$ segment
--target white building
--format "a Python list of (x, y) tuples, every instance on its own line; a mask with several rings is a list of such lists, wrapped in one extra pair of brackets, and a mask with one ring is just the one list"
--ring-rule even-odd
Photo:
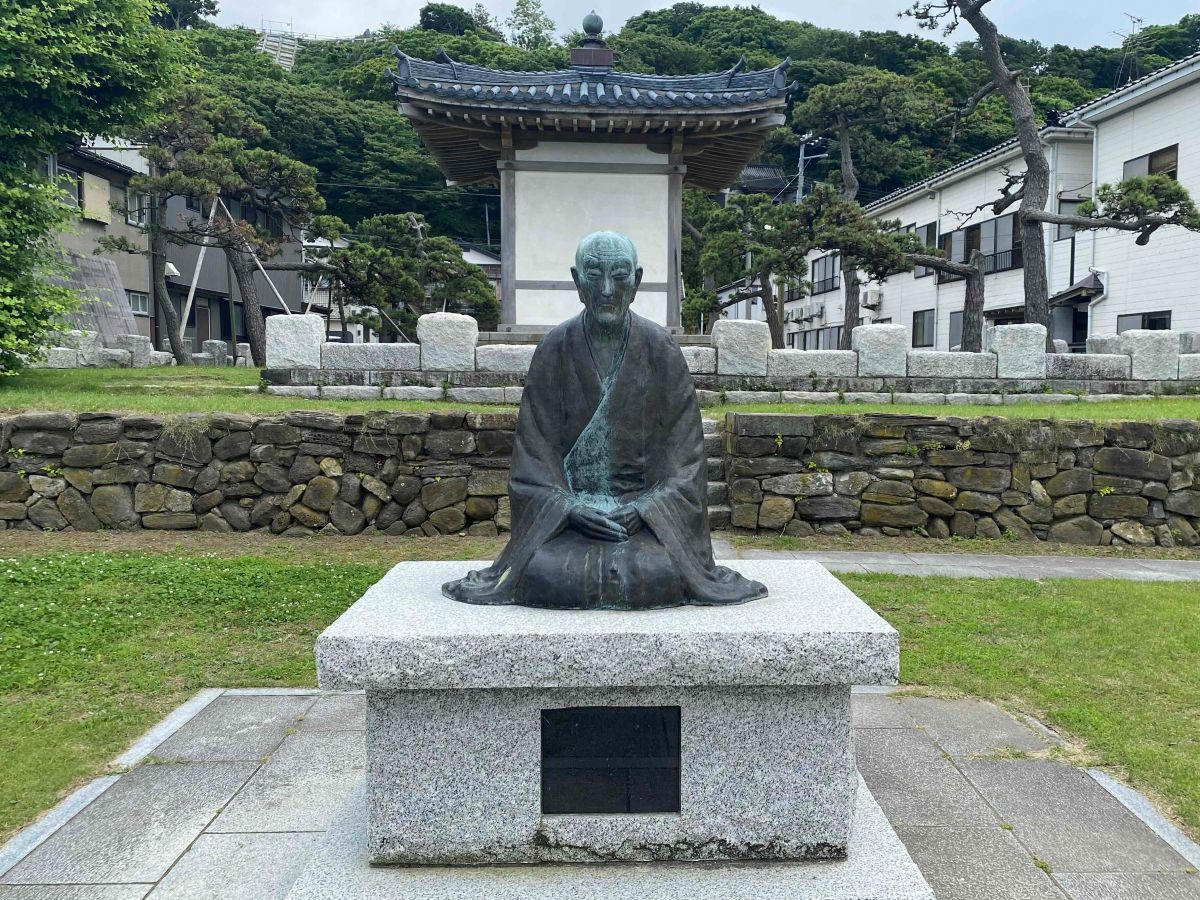
[[(1062, 115), (1060, 125), (1041, 130), (1051, 174), (1049, 209), (1072, 213), (1098, 186), (1141, 174), (1168, 174), (1179, 179), (1195, 199), (1200, 197), (1200, 52)], [(1082, 351), (1088, 335), (1110, 334), (1134, 328), (1200, 330), (1200, 308), (1192, 275), (1200, 258), (1200, 235), (1176, 227), (1160, 229), (1146, 246), (1137, 246), (1134, 233), (1108, 230), (1075, 234), (1068, 226), (1044, 228), (1054, 336)], [(1025, 167), (1015, 138), (866, 206), (879, 219), (896, 220), (954, 259), (963, 261), (978, 247), (987, 259), (985, 324), (1006, 324), (1024, 321), (1023, 252), (1012, 212), (996, 218), (989, 208), (1004, 187), (1006, 174), (1019, 174)], [(860, 323), (894, 323), (908, 326), (913, 348), (954, 349), (961, 339), (965, 287), (962, 280), (919, 267), (876, 284), (864, 283)], [(845, 300), (837, 253), (814, 253), (809, 256), (811, 295), (788, 304), (787, 346), (808, 349), (836, 347), (842, 328)], [(762, 317), (739, 305), (725, 313), (729, 318)]]

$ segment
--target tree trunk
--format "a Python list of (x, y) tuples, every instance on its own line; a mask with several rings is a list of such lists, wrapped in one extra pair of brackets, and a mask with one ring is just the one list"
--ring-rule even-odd
[(1044, 212), (1049, 194), (1049, 167), (1040, 138), (1038, 121), (1027, 90), (1003, 60), (998, 29), (977, 3), (958, 0), (958, 6), (962, 14), (979, 36), (983, 58), (999, 91), (1005, 99), (1013, 119), (1026, 170), (1022, 191), (1022, 197), (1017, 216), (1021, 231), (1026, 322), (1040, 324), (1046, 327), (1047, 352), (1053, 351), (1046, 270), (1046, 253), (1043, 224), (1030, 214)]
[[(165, 323), (170, 350), (178, 365), (184, 366), (192, 364), (190, 353), (184, 346), (181, 334), (182, 330), (177, 312), (170, 298), (166, 282), (166, 259), (167, 240), (163, 232), (155, 228), (151, 233), (152, 288), (156, 309), (161, 312), (162, 319)], [(164, 221), (166, 214), (166, 203), (157, 201), (156, 222)]]
[(262, 368), (266, 367), (265, 344), (265, 321), (259, 301), (254, 277), (256, 267), (248, 252), (226, 246), (225, 251), (236, 280), (243, 306), (243, 316), (252, 357), (255, 367)]
[(852, 331), (857, 326), (860, 313), (860, 284), (857, 267), (853, 260), (842, 256), (842, 283), (844, 291), (844, 305), (843, 332), (839, 344), (839, 349), (846, 350), (852, 349)]
[(981, 250), (976, 249), (971, 252), (969, 264), (975, 273), (966, 277), (966, 291), (961, 342), (961, 350), (968, 352), (982, 352), (983, 313), (985, 294), (985, 280), (986, 262)]
[(783, 294), (776, 294), (769, 270), (759, 273), (763, 305), (771, 335), (773, 349), (783, 349), (785, 345), (784, 329), (785, 317)]

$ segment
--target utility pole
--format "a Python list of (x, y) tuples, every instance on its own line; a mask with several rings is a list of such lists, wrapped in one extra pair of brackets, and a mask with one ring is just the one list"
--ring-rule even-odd
[[(803, 199), (805, 188), (805, 170), (808, 162), (828, 157), (826, 138), (814, 138), (811, 133), (807, 133), (801, 137), (801, 145), (798, 163), (797, 180), (797, 185), (795, 197), (795, 203), (799, 204)], [(809, 149), (820, 152), (810, 154)]]

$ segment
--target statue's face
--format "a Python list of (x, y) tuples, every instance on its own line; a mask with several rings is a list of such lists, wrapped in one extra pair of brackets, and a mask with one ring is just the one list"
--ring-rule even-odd
[(579, 265), (570, 269), (581, 300), (594, 320), (603, 327), (613, 327), (624, 321), (642, 278), (642, 269), (636, 266), (627, 250), (621, 246), (605, 242), (597, 242), (581, 249)]

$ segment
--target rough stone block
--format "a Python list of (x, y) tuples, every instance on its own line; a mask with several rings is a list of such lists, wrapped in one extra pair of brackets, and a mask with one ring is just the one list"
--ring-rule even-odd
[(446, 397), (449, 401), (471, 403), (490, 403), (501, 404), (505, 402), (503, 387), (449, 387), (446, 393)]
[(490, 344), (479, 346), (476, 350), (476, 367), (478, 371), (513, 373), (527, 373), (537, 344)]
[(858, 372), (858, 359), (855, 351), (821, 350), (771, 350), (768, 355), (768, 363), (767, 376), (772, 377), (855, 377)]
[(228, 365), (229, 355), (228, 346), (225, 341), (217, 340), (207, 340), (202, 343), (202, 351), (211, 355), (213, 359), (213, 365), (220, 368), (224, 368)]
[(168, 351), (151, 351), (149, 358), (148, 365), (152, 367), (168, 367), (176, 365), (176, 361), (172, 353)]
[(858, 403), (881, 404), (891, 404), (893, 400), (892, 394), (885, 392), (848, 392), (843, 395), (844, 403), (853, 404)]
[(1060, 339), (1053, 339), (1053, 353), (1058, 354), (1065, 354), (1070, 352), (1069, 344), (1066, 340)]
[(1196, 331), (1181, 331), (1177, 333), (1180, 340), (1180, 354), (1200, 354), (1200, 332)]
[(504, 402), (507, 404), (520, 404), (523, 393), (523, 387), (504, 387)]
[(282, 396), (287, 396), (311, 399), (317, 399), (319, 396), (319, 388), (315, 386), (270, 385), (269, 385), (266, 389), (266, 393)]
[(781, 398), (783, 403), (834, 404), (840, 402), (840, 396), (835, 392), (791, 391), (782, 391)]
[(115, 348), (129, 351), (131, 355), (131, 366), (135, 368), (143, 368), (150, 365), (150, 355), (153, 351), (153, 346), (150, 338), (137, 334), (124, 334), (113, 337), (113, 344)]
[[(444, 602), (439, 585), (467, 571), (463, 563), (401, 563), (322, 635), (316, 649), (322, 686), (367, 688), (369, 851), (375, 863), (440, 863), (823, 857), (841, 855), (846, 848), (857, 780), (850, 743), (849, 683), (894, 683), (898, 667), (897, 633), (816, 562), (737, 562), (737, 570), (768, 585), (769, 597), (734, 610), (718, 607), (684, 608), (631, 618), (580, 616), (513, 606), (469, 607)], [(679, 705), (683, 743), (680, 813), (614, 820), (604, 815), (541, 816), (538, 709), (606, 705)]]
[(273, 315), (266, 318), (266, 363), (268, 368), (286, 368), (313, 369), (321, 367), (321, 348), (325, 340), (325, 320), (317, 315), (306, 314), (302, 315)]
[(1129, 352), (1122, 335), (1094, 335), (1087, 338), (1086, 349), (1088, 354), (1125, 354)]
[(103, 342), (98, 332), (85, 330), (68, 332), (79, 352), (79, 365), (85, 367), (98, 366), (98, 352), (104, 348)]
[(945, 405), (947, 401), (947, 394), (932, 392), (897, 392), (892, 395), (892, 403), (899, 404), (940, 405)]
[(712, 374), (716, 373), (717, 355), (715, 348), (710, 346), (684, 345), (680, 347), (689, 371), (693, 374)]
[(722, 319), (713, 325), (712, 340), (717, 353), (717, 373), (723, 375), (754, 375), (763, 376), (767, 374), (768, 357), (771, 347), (770, 329), (765, 322), (745, 320), (728, 320)]
[(1178, 377), (1181, 379), (1200, 379), (1200, 353), (1183, 354), (1179, 358), (1179, 373)]
[(421, 347), (423, 369), (437, 371), (470, 371), (475, 369), (476, 359), (476, 345), (478, 337), (478, 323), (474, 318), (459, 314), (439, 312), (422, 316), (418, 319), (417, 334)]
[(918, 350), (907, 352), (907, 373), (909, 377), (977, 378), (986, 379), (995, 378), (997, 373), (997, 359), (995, 353), (954, 352)]
[(1039, 324), (996, 325), (992, 339), (992, 349), (997, 357), (997, 378), (1042, 379), (1046, 377), (1046, 328)]
[(385, 400), (443, 400), (443, 389), (439, 387), (409, 386), (384, 387), (382, 395)]
[(211, 353), (205, 352), (189, 354), (193, 365), (201, 367), (211, 367), (215, 366), (215, 359)]
[(1133, 329), (1120, 334), (1132, 359), (1131, 378), (1138, 380), (1172, 380), (1178, 378), (1179, 368), (1180, 342), (1177, 332), (1159, 330)]
[(733, 390), (725, 392), (725, 402), (731, 404), (750, 404), (777, 403), (781, 402), (781, 393), (777, 391), (743, 391)]
[(321, 395), (324, 399), (347, 400), (376, 400), (381, 399), (381, 388), (377, 386), (369, 386), (352, 385), (350, 386), (325, 386), (321, 388)]
[(892, 324), (870, 324), (857, 326), (851, 333), (852, 347), (858, 354), (858, 376), (863, 377), (879, 376), (886, 377), (904, 377), (907, 373), (907, 357), (909, 345), (908, 330), (905, 326)]
[(1111, 354), (1089, 353), (1082, 354), (1066, 353), (1057, 353), (1048, 356), (1046, 360), (1048, 378), (1070, 379), (1126, 379), (1130, 377), (1130, 357), (1122, 354)]
[(321, 345), (322, 368), (337, 370), (365, 370), (369, 371), (418, 370), (421, 364), (421, 345), (412, 343), (350, 343), (326, 342)]
[(131, 367), (132, 361), (132, 354), (127, 350), (112, 348), (102, 348), (96, 351), (95, 365), (102, 368), (112, 367), (127, 368)]
[(76, 348), (62, 347), (52, 347), (45, 350), (45, 358), (31, 364), (31, 368), (74, 368), (80, 365), (79, 360), (79, 352)]

